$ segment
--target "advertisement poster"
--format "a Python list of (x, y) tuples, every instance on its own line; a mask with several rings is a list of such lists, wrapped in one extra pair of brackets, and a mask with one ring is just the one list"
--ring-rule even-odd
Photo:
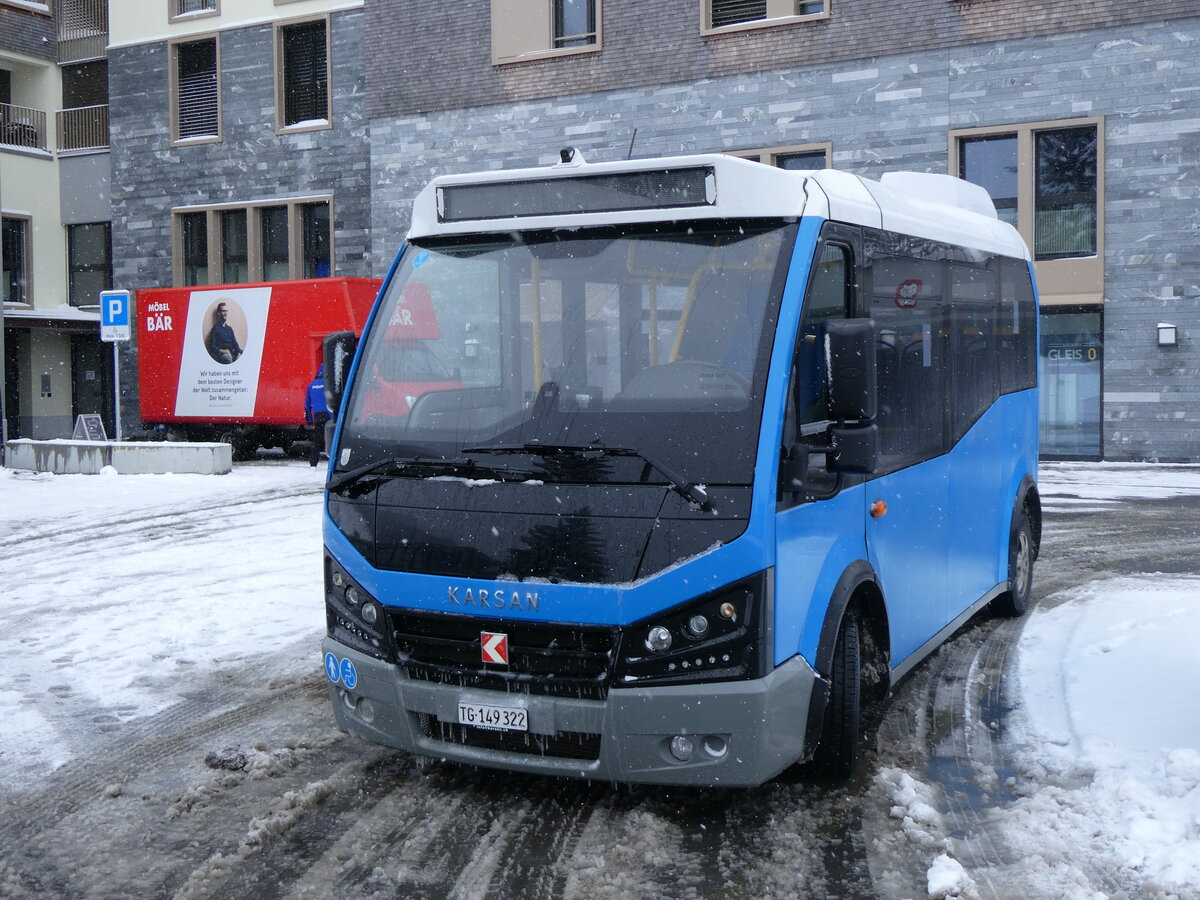
[(250, 418), (254, 413), (271, 292), (270, 287), (194, 291), (189, 298), (175, 416)]

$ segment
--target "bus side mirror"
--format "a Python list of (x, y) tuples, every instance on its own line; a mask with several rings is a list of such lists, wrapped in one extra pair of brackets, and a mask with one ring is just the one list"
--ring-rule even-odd
[(872, 424), (853, 426), (836, 426), (831, 429), (833, 451), (830, 455), (831, 459), (830, 468), (836, 472), (870, 475), (874, 473), (878, 466), (878, 426)]
[(349, 371), (357, 346), (357, 339), (353, 331), (341, 331), (329, 334), (323, 341), (324, 388), (327, 407), (333, 416), (337, 415), (344, 395)]
[(855, 421), (868, 422), (875, 418), (877, 397), (876, 326), (872, 318), (833, 320), (826, 325), (825, 337), (829, 384), (829, 418), (838, 422)]

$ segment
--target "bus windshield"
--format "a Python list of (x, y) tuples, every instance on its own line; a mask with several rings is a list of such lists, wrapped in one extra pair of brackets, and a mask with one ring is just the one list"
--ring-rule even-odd
[(342, 429), (340, 471), (390, 459), (447, 458), (485, 460), (488, 468), (530, 469), (547, 476), (534, 462), (554, 452), (611, 453), (611, 465), (557, 468), (556, 480), (629, 480), (670, 481), (672, 472), (694, 484), (747, 484), (751, 483), (771, 341), (795, 230), (794, 222), (760, 220), (504, 234), (409, 244), (380, 304), (360, 358)]

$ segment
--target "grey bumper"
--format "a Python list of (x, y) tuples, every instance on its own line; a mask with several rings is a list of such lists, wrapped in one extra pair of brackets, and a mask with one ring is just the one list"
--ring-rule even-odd
[[(400, 667), (363, 655), (327, 637), (322, 646), (345, 670), (347, 662), (353, 667), (352, 687), (340, 677), (328, 687), (339, 725), (375, 742), (417, 754), (491, 768), (608, 781), (749, 787), (769, 780), (802, 756), (809, 705), (817, 676), (802, 658), (794, 657), (760, 680), (664, 687), (611, 689), (606, 700), (598, 701), (480, 690), (412, 680)], [(574, 736), (591, 736), (595, 759), (572, 759), (546, 753), (473, 746), (442, 738), (438, 722), (457, 727), (459, 702), (527, 708), (529, 741), (556, 740), (569, 742)], [(671, 752), (671, 739), (679, 734), (688, 737), (694, 749), (690, 759), (680, 761)], [(509, 735), (518, 745), (526, 740), (519, 735)]]

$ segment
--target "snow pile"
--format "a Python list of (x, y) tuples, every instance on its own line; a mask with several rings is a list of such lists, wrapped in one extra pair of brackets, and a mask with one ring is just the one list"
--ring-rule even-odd
[[(908, 854), (893, 845), (902, 840), (928, 854), (929, 862), (926, 876), (928, 896), (934, 900), (977, 900), (980, 896), (975, 882), (959, 862), (950, 855), (954, 843), (947, 835), (942, 815), (937, 808), (939, 797), (937, 789), (917, 780), (901, 768), (885, 767), (875, 775), (875, 785), (891, 799), (890, 817), (898, 823), (897, 833), (879, 840), (881, 844), (890, 842), (889, 847), (878, 847), (886, 857), (890, 850), (899, 858)], [(895, 890), (901, 889), (894, 873), (880, 873), (880, 883)]]
[(1020, 707), (1011, 720), (1013, 738), (1020, 744), (1026, 795), (997, 817), (1013, 843), (1063, 873), (1085, 856), (1111, 861), (1119, 883), (1132, 883), (1139, 892), (1200, 896), (1200, 656), (1195, 648), (1200, 632), (1200, 578), (1155, 576), (1091, 583), (1059, 606), (1034, 611), (1023, 633), (1018, 664)]

